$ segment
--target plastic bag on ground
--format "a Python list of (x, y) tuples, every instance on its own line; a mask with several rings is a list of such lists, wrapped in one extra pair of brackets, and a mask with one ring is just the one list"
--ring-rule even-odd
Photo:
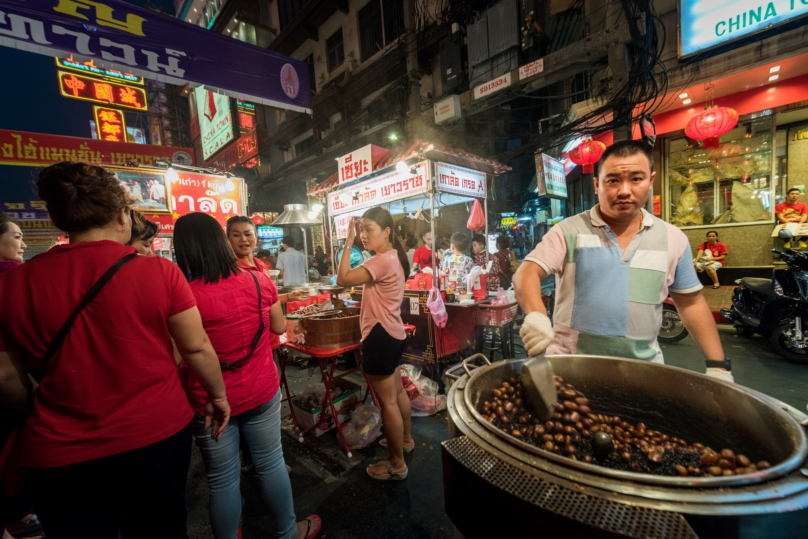
[(430, 288), (427, 305), (430, 310), (430, 312), (435, 323), (439, 328), (445, 327), (448, 321), (448, 316), (439, 290), (435, 288)]
[(372, 404), (357, 406), (352, 413), (351, 420), (342, 428), (342, 432), (350, 449), (359, 449), (364, 448), (380, 436), (382, 424), (380, 410)]
[(421, 375), (421, 368), (408, 364), (404, 364), (399, 367), (402, 372), (402, 376), (406, 375), (414, 386), (417, 388), (417, 394), (414, 395), (408, 392), (411, 400), (412, 416), (416, 417), (430, 416), (446, 408), (446, 396), (438, 394), (439, 388), (437, 382)]

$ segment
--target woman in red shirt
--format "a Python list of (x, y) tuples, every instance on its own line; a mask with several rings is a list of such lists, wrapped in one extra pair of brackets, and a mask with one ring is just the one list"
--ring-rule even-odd
[(207, 333), (220, 360), (232, 413), (229, 428), (216, 444), (202, 416), (205, 399), (201, 384), (192, 373), (184, 379), (190, 402), (196, 414), (191, 428), (204, 460), (208, 476), (211, 525), (215, 539), (233, 539), (236, 535), (241, 511), (239, 437), (242, 432), (250, 449), (253, 465), (259, 476), (264, 501), (273, 513), (278, 537), (285, 539), (314, 537), (320, 530), (319, 516), (311, 516), (296, 525), (290, 481), (283, 460), (280, 424), (281, 398), (278, 373), (266, 333), (282, 334), (287, 328), (272, 280), (261, 272), (242, 270), (217, 221), (204, 213), (192, 213), (177, 220), (173, 234), (178, 266), (188, 277)]
[(360, 316), (363, 350), (364, 371), (377, 396), (381, 409), (386, 438), (379, 443), (388, 449), (390, 459), (369, 466), (366, 471), (375, 480), (405, 479), (409, 473), (402, 453), (413, 451), (415, 444), (411, 435), (411, 410), (409, 398), (404, 390), (398, 369), (406, 342), (401, 313), (405, 281), (409, 273), (409, 263), (403, 246), (394, 233), (394, 224), (391, 214), (382, 207), (374, 207), (365, 212), (361, 219), (361, 239), (364, 247), (377, 253), (354, 270), (350, 266), (350, 253), (356, 234), (356, 227), (351, 224), (338, 268), (337, 284), (344, 287), (364, 285)]
[[(42, 170), (37, 185), (55, 226), (68, 233), (71, 243), (50, 249), (0, 277), (0, 298), (14, 309), (0, 309), (0, 399), (7, 405), (24, 410), (32, 400), (34, 404), (22, 433), (22, 466), (28, 467), (33, 506), (49, 536), (56, 539), (87, 534), (103, 537), (186, 537), (186, 481), (190, 459), (190, 422), (193, 416), (182, 386), (172, 348), (172, 338), (185, 363), (204, 389), (204, 417), (218, 439), (226, 427), (230, 413), (218, 359), (205, 332), (191, 291), (179, 268), (162, 257), (136, 257), (121, 267), (76, 318), (61, 346), (44, 369), (43, 360), (52, 341), (91, 288), (108, 269), (136, 250), (125, 245), (131, 236), (130, 206), (134, 201), (114, 174), (104, 168), (66, 161)], [(43, 373), (37, 391), (33, 391), (27, 372)]]

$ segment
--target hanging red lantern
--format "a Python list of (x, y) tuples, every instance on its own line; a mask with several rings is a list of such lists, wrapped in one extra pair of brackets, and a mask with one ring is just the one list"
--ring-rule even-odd
[(570, 151), (569, 155), (571, 159), (575, 164), (583, 166), (583, 174), (594, 174), (594, 164), (599, 161), (606, 148), (602, 142), (589, 139), (583, 142)]
[(685, 128), (685, 135), (692, 139), (699, 139), (703, 140), (702, 149), (718, 148), (720, 143), (719, 138), (722, 135), (730, 131), (737, 125), (739, 117), (738, 113), (734, 109), (726, 107), (711, 107), (697, 114), (689, 120)]
[(262, 225), (265, 223), (265, 219), (262, 213), (253, 213), (250, 217), (254, 224), (257, 225)]

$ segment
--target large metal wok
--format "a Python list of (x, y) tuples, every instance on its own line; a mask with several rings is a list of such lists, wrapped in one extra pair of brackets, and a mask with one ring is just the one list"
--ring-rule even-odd
[(612, 357), (560, 355), (548, 357), (556, 374), (585, 394), (589, 400), (593, 412), (619, 416), (630, 423), (644, 422), (651, 428), (692, 442), (699, 442), (717, 449), (729, 447), (756, 460), (766, 460), (773, 464), (771, 468), (751, 474), (715, 478), (668, 477), (622, 471), (574, 460), (546, 451), (507, 434), (484, 419), (479, 411), (483, 401), (490, 400), (492, 390), (510, 377), (520, 377), (522, 366), (527, 359), (503, 361), (466, 372), (469, 376), (463, 392), (465, 404), (477, 423), (522, 450), (569, 467), (615, 479), (667, 486), (683, 486), (704, 488), (759, 483), (786, 475), (805, 461), (808, 450), (805, 429), (786, 411), (773, 405), (770, 400), (754, 391), (739, 385), (723, 382), (682, 369), (664, 365)]

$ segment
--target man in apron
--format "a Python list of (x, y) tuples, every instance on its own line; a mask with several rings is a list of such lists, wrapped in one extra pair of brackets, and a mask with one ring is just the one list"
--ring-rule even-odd
[[(656, 176), (649, 147), (640, 141), (621, 141), (608, 148), (603, 155), (594, 183), (599, 202), (595, 207), (556, 224), (526, 258), (513, 279), (517, 299), (526, 316), (520, 333), (529, 356), (537, 355), (546, 349), (548, 354), (591, 354), (622, 357), (664, 363), (656, 338), (662, 322), (662, 302), (670, 294), (685, 325), (707, 358), (707, 375), (733, 382), (729, 360), (725, 358), (713, 316), (701, 292), (702, 287), (694, 269), (688, 239), (678, 228), (651, 215), (644, 209)], [(540, 280), (550, 274), (556, 274), (556, 298), (553, 324), (548, 318), (540, 293)]]

